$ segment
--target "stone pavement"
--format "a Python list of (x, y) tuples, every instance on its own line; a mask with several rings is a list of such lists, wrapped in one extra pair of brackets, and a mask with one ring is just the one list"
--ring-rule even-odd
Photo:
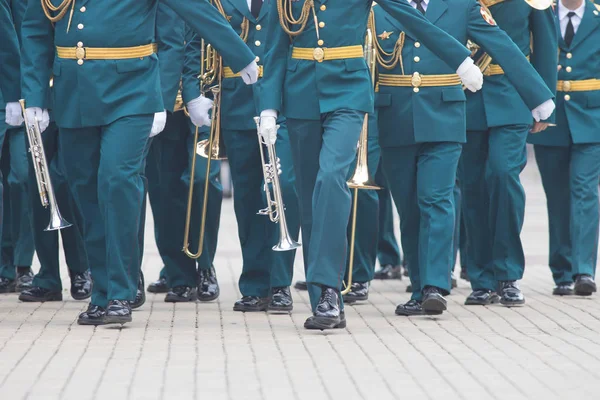
[[(302, 325), (309, 312), (307, 293), (294, 292), (295, 309), (292, 315), (243, 314), (232, 312), (232, 305), (239, 295), (237, 284), (241, 261), (231, 201), (225, 202), (218, 257), (216, 263), (222, 294), (217, 303), (172, 305), (163, 302), (164, 295), (149, 295), (147, 304), (134, 315), (134, 322), (125, 328), (76, 326), (76, 315), (87, 306), (70, 298), (62, 303), (31, 304), (19, 303), (15, 295), (0, 295), (0, 399), (174, 399), (348, 399), (545, 399), (600, 398), (600, 298), (559, 298), (551, 296), (552, 283), (547, 265), (547, 225), (545, 201), (535, 166), (531, 164), (523, 174), (529, 202), (523, 235), (528, 267), (522, 284), (527, 300), (525, 308), (509, 309), (499, 306), (465, 308), (462, 304), (470, 289), (464, 280), (449, 298), (449, 312), (438, 318), (424, 317), (402, 318), (394, 315), (395, 305), (410, 298), (405, 292), (406, 281), (374, 282), (368, 303), (346, 308), (348, 329), (326, 333), (304, 331)], [(161, 265), (148, 225), (144, 269), (148, 280), (156, 278)], [(295, 279), (303, 278), (301, 259), (297, 262)]]

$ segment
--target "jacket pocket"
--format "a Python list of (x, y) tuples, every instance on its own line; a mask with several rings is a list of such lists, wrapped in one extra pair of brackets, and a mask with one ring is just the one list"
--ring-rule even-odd
[(142, 57), (142, 58), (119, 60), (115, 60), (116, 68), (118, 73), (125, 73), (145, 70), (150, 68), (152, 62), (151, 57)]
[(344, 60), (345, 64), (345, 68), (347, 72), (351, 72), (356, 71), (365, 70), (367, 69), (367, 65), (364, 59), (362, 58), (350, 58)]
[(587, 93), (587, 108), (596, 108), (600, 107), (600, 91), (595, 91)]
[(464, 92), (465, 91), (460, 88), (456, 87), (457, 88), (448, 88), (442, 89), (442, 100), (445, 102), (466, 102), (466, 96)]
[(391, 106), (392, 102), (392, 97), (390, 93), (376, 93), (375, 98), (375, 107), (377, 108), (381, 108)]

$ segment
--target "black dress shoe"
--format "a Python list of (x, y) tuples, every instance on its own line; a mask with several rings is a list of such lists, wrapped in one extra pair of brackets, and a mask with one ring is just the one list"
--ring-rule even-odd
[(302, 290), (304, 291), (308, 290), (306, 281), (304, 281), (300, 280), (295, 282), (294, 288), (298, 290)]
[(505, 306), (509, 307), (516, 306), (521, 306), (525, 304), (525, 300), (523, 295), (516, 281), (500, 281), (500, 303)]
[(17, 275), (15, 289), (16, 292), (20, 292), (24, 290), (32, 287), (32, 283), (34, 278), (34, 275), (30, 268), (25, 272), (21, 273), (17, 272)]
[(269, 302), (269, 298), (263, 298), (256, 296), (244, 296), (234, 304), (233, 311), (250, 312), (257, 312), (266, 311), (268, 307)]
[(277, 288), (273, 288), (271, 294), (271, 299), (268, 306), (268, 311), (274, 313), (285, 312), (289, 312), (293, 310), (293, 301), (289, 287), (281, 287)]
[(380, 267), (375, 271), (374, 275), (374, 279), (379, 279), (383, 280), (392, 279), (402, 279), (402, 270), (401, 266), (396, 266), (388, 264)]
[(412, 284), (408, 284), (405, 291), (408, 293), (412, 293), (413, 291)]
[(597, 291), (596, 285), (593, 279), (590, 275), (578, 275), (576, 278), (574, 288), (575, 294), (579, 296), (589, 296), (593, 293)]
[(8, 293), (12, 293), (15, 292), (16, 283), (15, 280), (7, 279), (9, 278), (0, 277), (0, 294)]
[(141, 307), (146, 301), (145, 284), (143, 272), (140, 272), (140, 276), (139, 278), (138, 285), (135, 298), (131, 305), (130, 304), (131, 309), (137, 309)]
[(419, 301), (411, 299), (407, 303), (398, 305), (395, 310), (395, 314), (401, 316), (409, 316), (424, 315), (424, 311), (423, 311), (421, 303)]
[(101, 307), (90, 304), (87, 310), (79, 315), (77, 322), (80, 325), (94, 325), (94, 326), (106, 324), (105, 319), (106, 311)]
[(438, 288), (431, 286), (426, 286), (423, 291), (423, 299), (421, 304), (423, 311), (426, 315), (438, 315), (443, 313), (447, 308), (447, 303), (443, 296)]
[(477, 289), (472, 292), (466, 299), (464, 304), (467, 305), (484, 305), (482, 306), (493, 304), (500, 302), (500, 298), (497, 293), (487, 289)]
[(200, 301), (206, 302), (215, 300), (219, 297), (220, 293), (220, 289), (215, 271), (214, 266), (209, 269), (199, 269), (199, 278), (197, 292), (197, 296)]
[(573, 282), (563, 282), (558, 284), (557, 284), (552, 293), (553, 295), (562, 296), (570, 296), (574, 294), (574, 286)]
[(340, 292), (332, 288), (327, 287), (323, 287), (321, 295), (313, 316), (310, 317), (305, 321), (304, 328), (314, 330), (321, 330), (341, 328), (346, 326), (345, 316), (340, 308), (341, 304), (340, 299)]
[(89, 270), (83, 273), (79, 273), (71, 275), (71, 287), (70, 292), (73, 299), (78, 300), (83, 300), (91, 297), (92, 287), (92, 281), (91, 276)]
[(149, 284), (148, 289), (147, 287), (148, 292), (153, 293), (166, 293), (170, 290), (169, 289), (166, 278), (159, 278), (158, 280)]
[(461, 267), (460, 278), (468, 282), (470, 281), (466, 267)]
[(369, 285), (368, 281), (364, 283), (356, 282), (351, 285), (351, 291), (344, 295), (343, 296), (343, 300), (349, 304), (354, 303), (358, 301), (364, 301), (368, 300)]
[(171, 289), (167, 294), (165, 298), (165, 302), (173, 303), (182, 302), (189, 302), (196, 301), (197, 297), (197, 291), (195, 287), (183, 286), (178, 286)]
[(34, 286), (29, 288), (22, 291), (19, 296), (19, 300), (25, 302), (43, 302), (58, 301), (62, 301), (63, 299), (62, 293), (59, 291), (53, 291), (43, 288)]
[(103, 321), (107, 324), (124, 324), (132, 321), (132, 309), (130, 305), (129, 301), (117, 300), (112, 300), (108, 302), (108, 306), (106, 310), (106, 314)]

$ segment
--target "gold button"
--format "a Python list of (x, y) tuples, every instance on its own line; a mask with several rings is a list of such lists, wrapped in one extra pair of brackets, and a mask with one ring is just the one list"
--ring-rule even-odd
[(324, 28), (325, 27), (325, 23), (323, 22), (319, 22), (319, 26), (320, 28)]
[(263, 28), (262, 27), (261, 25), (256, 25), (256, 30), (259, 31)]
[(568, 66), (567, 68), (566, 66), (566, 72), (570, 73), (572, 71), (572, 67)]
[(83, 13), (87, 11), (85, 10), (87, 10), (85, 6), (83, 6), (80, 8), (80, 12)]
[(323, 46), (324, 42), (323, 40), (318, 40), (318, 42), (317, 42), (319, 46)]
[(413, 91), (416, 93), (418, 93), (420, 89), (416, 87), (412, 89), (414, 90)]
[(77, 47), (79, 47), (79, 48), (83, 47), (83, 43), (81, 41), (77, 43)]
[(326, 5), (321, 5), (320, 8), (321, 11), (325, 11), (327, 9)]
[(255, 46), (260, 46), (261, 44), (261, 42), (257, 40), (256, 42), (255, 40)]
[(414, 62), (418, 63), (420, 61), (420, 57), (416, 56), (414, 58)]
[(571, 98), (570, 95), (569, 96), (568, 94), (564, 96), (564, 100), (566, 101), (570, 101)]
[(79, 30), (82, 30), (84, 27), (84, 25), (80, 23), (81, 24), (77, 24), (79, 25), (77, 26)]
[(566, 56), (569, 60), (570, 59), (572, 58), (572, 53), (567, 53)]
[(78, 61), (77, 59), (77, 64), (80, 65), (82, 65), (84, 62), (84, 60), (80, 59)]
[(415, 42), (414, 45), (414, 47), (419, 48), (421, 46), (420, 42)]

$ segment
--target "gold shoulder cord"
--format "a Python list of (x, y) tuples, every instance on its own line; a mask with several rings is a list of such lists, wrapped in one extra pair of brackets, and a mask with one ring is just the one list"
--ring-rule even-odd
[[(304, 31), (310, 15), (311, 9), (315, 17), (314, 0), (305, 0), (302, 9), (300, 17), (295, 19), (291, 10), (291, 0), (277, 0), (277, 9), (281, 26), (286, 33), (290, 36), (298, 36)], [(291, 30), (290, 25), (300, 25), (298, 30), (294, 31)]]
[[(70, 6), (70, 10), (69, 21), (67, 27), (67, 34), (69, 31), (75, 6), (75, 0), (64, 0), (60, 5), (56, 6), (52, 5), (52, 0), (40, 0), (43, 11), (47, 18), (53, 23), (60, 21), (64, 16), (69, 8)], [(57, 13), (56, 16), (52, 16), (51, 13)]]
[[(405, 40), (405, 33), (401, 32), (398, 39), (395, 44), (394, 49), (391, 53), (384, 51), (378, 40), (374, 40), (376, 44), (376, 56), (378, 64), (382, 66), (384, 69), (391, 70), (399, 64), (403, 75), (404, 75), (404, 70), (402, 56), (402, 51)], [(374, 12), (372, 10), (369, 17), (368, 27), (376, 34), (376, 28)]]

